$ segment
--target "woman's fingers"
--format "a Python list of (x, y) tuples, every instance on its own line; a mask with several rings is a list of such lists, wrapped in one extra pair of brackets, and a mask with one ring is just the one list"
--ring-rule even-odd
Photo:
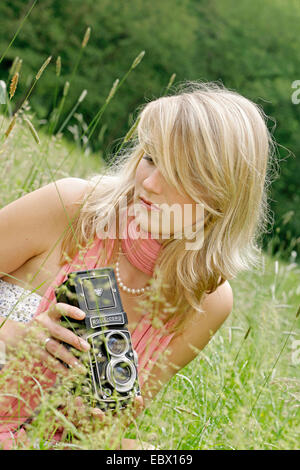
[(83, 399), (82, 398), (78, 396), (78, 397), (75, 398), (75, 404), (77, 408), (77, 409), (82, 410), (84, 410), (85, 406), (83, 402)]
[[(129, 412), (131, 416), (135, 418), (137, 416), (140, 414), (144, 407), (144, 402), (142, 396), (137, 396), (135, 398), (131, 408), (129, 408)], [(103, 420), (106, 415), (104, 411), (103, 411), (99, 408), (91, 408), (91, 413), (96, 417)]]
[(58, 321), (62, 316), (66, 316), (71, 318), (75, 320), (83, 320), (85, 317), (85, 312), (78, 308), (69, 304), (61, 303), (56, 304), (52, 305), (48, 311), (48, 315), (52, 322), (47, 325), (51, 336), (72, 346), (81, 351), (88, 351), (90, 347), (89, 343), (75, 334), (70, 330), (60, 325)]
[(70, 330), (71, 329), (66, 328), (60, 324), (60, 320), (62, 316), (67, 316), (76, 320), (82, 320), (85, 316), (85, 312), (74, 306), (62, 303), (58, 303), (53, 305), (45, 312), (39, 315), (35, 320), (41, 325), (49, 332), (49, 336), (53, 337), (59, 341), (62, 341), (72, 346), (80, 351), (88, 351), (90, 348), (90, 344)]
[(132, 403), (128, 408), (128, 414), (127, 418), (130, 419), (134, 419), (143, 411), (144, 407), (144, 401), (142, 396), (139, 396), (135, 397)]
[(74, 333), (68, 329), (60, 325), (57, 322), (51, 321), (48, 324), (48, 329), (51, 336), (52, 337), (60, 341), (62, 341), (72, 346), (80, 351), (89, 351), (90, 347), (89, 343), (82, 338), (81, 338)]
[[(87, 411), (87, 407), (84, 403), (82, 398), (78, 396), (78, 397), (75, 398), (75, 402), (78, 413), (82, 413), (85, 411)], [(105, 416), (105, 413), (101, 410), (98, 408), (89, 408), (90, 413), (97, 418), (98, 418), (101, 420), (103, 420)]]
[(121, 449), (124, 450), (156, 450), (155, 446), (144, 441), (143, 441), (136, 439), (122, 438), (121, 443)]
[(45, 344), (45, 348), (50, 354), (56, 358), (61, 360), (62, 361), (66, 364), (73, 368), (77, 368), (83, 372), (85, 371), (83, 364), (81, 364), (75, 356), (65, 347), (60, 343), (53, 338), (45, 338), (48, 339), (47, 343)]
[[(74, 354), (70, 351), (61, 343), (54, 338), (51, 333), (51, 328), (45, 328), (42, 324), (40, 328), (31, 327), (31, 333), (28, 339), (29, 348), (32, 352), (37, 357), (41, 360), (45, 359), (45, 353), (47, 358), (49, 355), (57, 364), (58, 368), (62, 371), (67, 370), (67, 368), (61, 364), (57, 359), (61, 360), (64, 363), (72, 368), (76, 368), (80, 371), (85, 372), (85, 368)], [(59, 363), (61, 367), (58, 366)]]
[(144, 404), (143, 397), (141, 396), (136, 396), (134, 400), (133, 405), (132, 414), (133, 418), (135, 418), (142, 412), (144, 408)]
[(101, 410), (98, 408), (92, 408), (91, 411), (91, 413), (93, 416), (101, 421), (104, 421), (105, 417), (105, 413)]
[(75, 398), (75, 403), (77, 416), (78, 418), (91, 415), (99, 421), (104, 422), (106, 417), (105, 413), (101, 410), (98, 408), (91, 408), (84, 404), (83, 399), (79, 396)]
[(65, 303), (59, 302), (60, 303), (52, 304), (48, 310), (48, 314), (51, 319), (57, 320), (61, 318), (63, 316), (67, 316), (76, 320), (83, 320), (85, 317), (85, 312), (77, 307)]
[(47, 345), (50, 341), (45, 344), (46, 337), (39, 336), (37, 340), (32, 337), (33, 341), (29, 345), (30, 351), (34, 358), (40, 361), (45, 364), (55, 373), (59, 373), (64, 374), (68, 373), (68, 369), (62, 364), (51, 354), (47, 350)]
[(91, 423), (91, 416), (95, 418), (99, 421), (103, 422), (105, 418), (105, 413), (100, 410), (96, 408), (90, 408), (89, 406), (85, 405), (82, 398), (80, 397), (76, 397), (75, 400), (75, 408), (76, 422), (82, 424), (85, 422)]
[[(109, 412), (108, 414), (104, 411), (99, 408), (92, 408), (86, 404), (84, 402), (82, 398), (78, 396), (75, 399), (73, 403), (75, 404), (75, 420), (78, 425), (83, 425), (84, 422), (92, 423), (91, 421), (91, 417), (95, 418), (93, 422), (96, 430), (97, 427), (97, 423), (101, 423), (101, 427), (110, 426), (111, 420), (115, 418)], [(126, 412), (122, 417), (121, 422), (126, 425), (127, 423), (129, 424), (133, 418), (134, 418), (143, 410), (144, 406), (143, 398), (140, 396), (134, 400), (132, 409), (127, 409), (129, 416), (126, 416)]]
[(74, 401), (75, 403), (75, 409), (77, 417), (77, 418), (79, 421), (85, 417), (87, 413), (86, 406), (85, 406), (81, 397), (76, 397)]

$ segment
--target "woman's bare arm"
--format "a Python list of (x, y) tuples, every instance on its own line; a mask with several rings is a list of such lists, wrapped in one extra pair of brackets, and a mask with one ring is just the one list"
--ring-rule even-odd
[(8, 274), (14, 271), (24, 264), (29, 259), (47, 250), (52, 240), (60, 236), (75, 208), (74, 201), (80, 197), (83, 192), (87, 187), (87, 181), (82, 179), (69, 177), (61, 179), (40, 188), (10, 203), (0, 210), (0, 277)]
[[(78, 178), (68, 177), (56, 181), (40, 188), (12, 202), (0, 210), (0, 278), (15, 271), (31, 258), (49, 250), (61, 235), (78, 210), (76, 203), (88, 187), (88, 181)], [(25, 324), (0, 316), (0, 340), (14, 347), (22, 337)]]
[(158, 363), (153, 366), (151, 373), (143, 388), (142, 393), (144, 400), (144, 405), (148, 406), (151, 401), (163, 386), (181, 369), (194, 359), (198, 354), (207, 344), (215, 333), (221, 326), (232, 311), (233, 305), (233, 295), (231, 287), (228, 280), (213, 293), (207, 296), (202, 305), (205, 313), (194, 316), (188, 324), (185, 332), (172, 340), (168, 347), (168, 354), (161, 364)]

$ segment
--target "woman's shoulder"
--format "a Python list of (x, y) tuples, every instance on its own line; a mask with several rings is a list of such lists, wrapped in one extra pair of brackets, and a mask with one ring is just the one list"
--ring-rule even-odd
[(233, 308), (233, 293), (232, 288), (228, 280), (227, 280), (219, 286), (215, 291), (211, 293), (206, 295), (201, 305), (205, 312), (209, 313), (210, 316), (215, 316), (222, 324), (231, 312)]
[(14, 272), (26, 263), (25, 262), (36, 257), (49, 250), (49, 246), (54, 247), (50, 244), (59, 237), (68, 224), (70, 219), (75, 215), (76, 209), (74, 202), (81, 197), (82, 192), (86, 190), (86, 181), (79, 178), (67, 177), (54, 181), (39, 188), (17, 199), (1, 209), (0, 214), (0, 271), (3, 273), (9, 273)]
[(168, 378), (172, 376), (179, 369), (186, 365), (195, 358), (204, 347), (208, 344), (212, 337), (218, 330), (225, 321), (231, 312), (233, 307), (233, 298), (232, 289), (228, 281), (224, 281), (213, 293), (206, 295), (205, 299), (201, 302), (202, 312), (191, 313), (191, 317), (186, 320), (184, 331), (172, 339), (168, 347), (169, 353), (168, 360), (170, 364), (175, 364), (177, 368), (173, 370), (170, 369)]
[(203, 297), (200, 305), (202, 310), (202, 314), (197, 312), (193, 314), (188, 322), (188, 325), (186, 329), (186, 339), (189, 339), (197, 347), (202, 350), (206, 343), (207, 344), (213, 334), (218, 330), (228, 317), (232, 311), (233, 307), (233, 292), (230, 284), (227, 280), (222, 284), (213, 292)]
[(82, 201), (89, 190), (89, 183), (87, 180), (77, 177), (66, 177), (55, 181), (40, 189), (39, 191), (43, 191), (45, 203), (43, 205), (46, 219), (41, 221), (47, 234), (44, 239), (47, 246), (42, 252), (48, 253), (57, 242), (58, 237), (61, 237), (70, 225), (74, 223), (80, 212), (80, 206)]
[(61, 213), (66, 220), (66, 212), (69, 217), (75, 215), (77, 209), (78, 211), (78, 203), (82, 198), (88, 191), (90, 189), (90, 185), (89, 181), (78, 177), (67, 177), (55, 182), (58, 183), (59, 181), (59, 194), (57, 199), (57, 203)]

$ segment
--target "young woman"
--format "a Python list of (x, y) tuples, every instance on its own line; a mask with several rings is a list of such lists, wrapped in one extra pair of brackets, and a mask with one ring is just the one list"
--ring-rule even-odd
[[(44, 354), (77, 368), (79, 359), (60, 343), (66, 342), (80, 351), (88, 349), (89, 345), (60, 324), (61, 315), (83, 319), (83, 311), (63, 303), (56, 303), (54, 289), (65, 280), (69, 272), (106, 266), (115, 267), (122, 303), (128, 318), (128, 326), (139, 361), (138, 369), (144, 407), (174, 374), (196, 357), (227, 318), (233, 307), (233, 295), (229, 281), (241, 271), (255, 267), (261, 258), (257, 241), (268, 221), (267, 186), (269, 182), (268, 167), (274, 144), (265, 121), (265, 115), (257, 104), (217, 83), (185, 82), (174, 95), (162, 97), (148, 103), (140, 110), (136, 132), (120, 158), (105, 174), (95, 175), (86, 180), (69, 177), (49, 184), (11, 203), (0, 211), (0, 278), (1, 297), (7, 301), (0, 314), (7, 319), (0, 330), (0, 338), (10, 348), (15, 350), (28, 333), (42, 325), (44, 333), (39, 333), (44, 349)], [(9, 301), (16, 292), (29, 295), (26, 302), (27, 318), (9, 315)], [(56, 374), (63, 373), (64, 366), (57, 360)], [(174, 217), (170, 217), (170, 207), (175, 207)], [(91, 413), (102, 415), (96, 408)], [(53, 375), (52, 386), (57, 378)]]

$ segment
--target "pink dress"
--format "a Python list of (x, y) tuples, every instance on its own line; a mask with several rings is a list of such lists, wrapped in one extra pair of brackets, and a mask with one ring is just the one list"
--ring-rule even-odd
[[(138, 355), (138, 366), (139, 382), (142, 389), (147, 377), (160, 353), (166, 349), (173, 337), (173, 333), (164, 336), (161, 331), (153, 327), (147, 313), (136, 327), (132, 334), (132, 341), (133, 347)], [(7, 397), (4, 402), (0, 403), (0, 447), (2, 443), (3, 449), (11, 449), (16, 441), (20, 439), (26, 438), (26, 431), (21, 427), (31, 415), (24, 404), (24, 401), (17, 398)], [(67, 278), (69, 272), (87, 269), (92, 269), (96, 267), (102, 244), (102, 240), (96, 237), (93, 243), (89, 249), (82, 252), (78, 252), (70, 264), (66, 263), (61, 269), (41, 300), (35, 315), (36, 316), (45, 311), (53, 304), (56, 303), (55, 288), (64, 282)], [(30, 406), (30, 410), (34, 410), (40, 402), (40, 390), (33, 379), (30, 396), (22, 396)], [(44, 381), (38, 380), (45, 390), (51, 388), (55, 383), (56, 379), (56, 375), (45, 366), (40, 364), (38, 365), (42, 368)], [(112, 252), (114, 240), (111, 240), (108, 256), (105, 262), (105, 266), (107, 266)], [(54, 439), (59, 440), (61, 436), (57, 435)], [(24, 379), (28, 385), (29, 378)], [(5, 372), (5, 366), (1, 372)]]

